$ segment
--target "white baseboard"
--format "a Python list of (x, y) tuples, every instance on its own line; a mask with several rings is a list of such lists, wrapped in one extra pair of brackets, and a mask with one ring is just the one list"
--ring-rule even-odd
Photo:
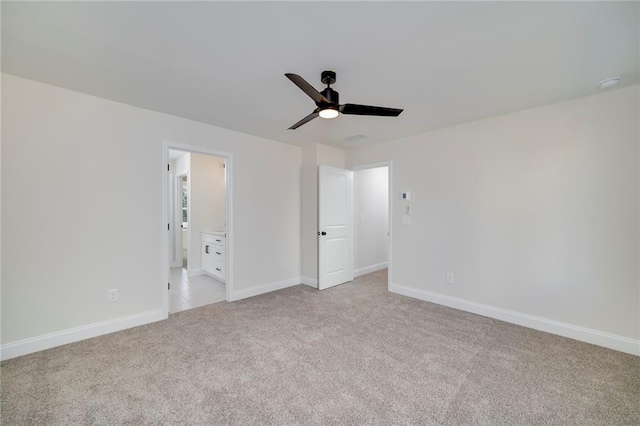
[(234, 291), (231, 301), (236, 301), (247, 298), (270, 292), (290, 287), (301, 284), (301, 277), (295, 277), (289, 279), (271, 283), (264, 284), (246, 289)]
[(389, 287), (390, 292), (446, 306), (511, 323), (581, 341), (627, 353), (640, 356), (640, 340), (638, 340), (556, 321), (517, 312), (478, 303), (445, 295), (407, 287), (392, 283)]
[(317, 278), (307, 277), (309, 276), (302, 276), (302, 284), (304, 284), (314, 288), (317, 289), (318, 282)]
[(372, 265), (354, 270), (354, 277), (356, 277), (370, 273), (387, 268), (388, 266), (388, 262), (383, 262), (381, 263)]
[(162, 309), (150, 311), (110, 320), (103, 321), (43, 335), (14, 342), (5, 344), (0, 347), (0, 359), (5, 360), (71, 343), (130, 328), (166, 319), (166, 315), (164, 315)]
[(188, 269), (188, 275), (189, 277), (203, 275), (205, 274), (204, 270), (202, 268), (199, 268), (195, 269)]

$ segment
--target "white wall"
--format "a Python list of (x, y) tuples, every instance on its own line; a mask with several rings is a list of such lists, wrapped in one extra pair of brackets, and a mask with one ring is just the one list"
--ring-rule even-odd
[(317, 247), (318, 215), (317, 208), (318, 186), (317, 163), (316, 159), (317, 155), (317, 149), (314, 143), (302, 148), (301, 193), (301, 239), (302, 255), (301, 260), (302, 282), (313, 287), (317, 287)]
[(178, 176), (184, 175), (188, 175), (190, 166), (190, 156), (191, 154), (187, 152), (182, 155), (175, 160), (175, 175)]
[(389, 182), (388, 178), (389, 168), (384, 167), (354, 171), (354, 275), (360, 275), (385, 268), (388, 261), (388, 242)]
[[(445, 303), (474, 302), (459, 305), (470, 309), (479, 304), (602, 332), (629, 339), (639, 338), (639, 148), (639, 87), (635, 86), (400, 139), (347, 152), (348, 166), (393, 160), (393, 197), (399, 197), (401, 191), (411, 190), (411, 225), (400, 225), (400, 217), (406, 203), (395, 201), (392, 214), (393, 270), (392, 285), (399, 291)], [(455, 284), (444, 283), (447, 272), (455, 273)]]
[(344, 168), (346, 163), (346, 153), (344, 150), (321, 144), (315, 144), (316, 150), (316, 161), (317, 165), (326, 165), (340, 168)]
[(317, 288), (318, 272), (317, 253), (318, 211), (318, 165), (326, 165), (343, 168), (345, 167), (346, 156), (345, 151), (321, 144), (310, 144), (302, 148), (302, 190), (301, 199), (302, 203), (301, 210), (302, 216), (301, 220), (302, 226), (302, 277), (303, 283)]
[(225, 231), (225, 196), (226, 198), (224, 159), (209, 155), (190, 153), (189, 186), (190, 221), (188, 225), (189, 241), (188, 262), (187, 266), (190, 273), (202, 273), (202, 231)]
[[(288, 145), (106, 100), (8, 75), (2, 75), (3, 124), (2, 129), (2, 347), (9, 343), (99, 322), (108, 330), (114, 320), (161, 312), (161, 292), (164, 287), (162, 237), (166, 229), (163, 219), (162, 184), (167, 172), (162, 163), (162, 140), (188, 143), (233, 154), (234, 215), (234, 291), (252, 291), (262, 285), (290, 285), (300, 281), (300, 190), (301, 149)], [(119, 288), (121, 300), (107, 304), (107, 289)]]

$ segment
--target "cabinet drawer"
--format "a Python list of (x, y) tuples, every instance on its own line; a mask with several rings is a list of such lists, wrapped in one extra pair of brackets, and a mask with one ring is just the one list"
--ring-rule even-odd
[(209, 249), (210, 252), (213, 256), (214, 261), (221, 262), (224, 266), (225, 256), (225, 249), (223, 246), (215, 245), (211, 245)]
[(214, 261), (212, 267), (212, 272), (211, 270), (212, 275), (224, 281), (225, 277), (224, 262), (222, 262)]
[(204, 241), (211, 244), (225, 245), (226, 241), (226, 238), (209, 234), (203, 233), (203, 241)]

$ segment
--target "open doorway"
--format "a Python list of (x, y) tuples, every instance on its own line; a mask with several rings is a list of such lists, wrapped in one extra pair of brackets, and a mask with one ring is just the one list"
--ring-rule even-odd
[(167, 187), (168, 249), (169, 257), (169, 289), (168, 312), (173, 313), (227, 300), (227, 197), (227, 161), (225, 157), (202, 153), (168, 148), (168, 159), (169, 183)]
[(373, 164), (356, 166), (349, 170), (322, 165), (318, 166), (318, 278), (317, 289), (322, 290), (351, 281), (357, 277), (376, 272), (385, 276), (387, 287), (391, 281), (392, 264), (391, 223), (392, 200), (391, 195), (391, 161)]
[[(390, 190), (390, 165), (386, 163), (354, 167), (353, 189), (354, 257), (354, 277), (372, 273), (378, 271), (387, 271), (390, 263), (390, 238), (391, 228), (390, 213), (391, 209)], [(390, 273), (386, 273), (390, 278)]]

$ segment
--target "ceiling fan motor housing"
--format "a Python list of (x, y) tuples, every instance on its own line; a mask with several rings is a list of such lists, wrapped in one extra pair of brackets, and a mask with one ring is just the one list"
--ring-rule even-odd
[[(337, 106), (339, 103), (339, 93), (329, 87), (327, 87), (321, 92), (320, 93), (331, 102), (328, 105), (334, 105)], [(328, 106), (324, 103), (317, 103), (318, 106)]]

